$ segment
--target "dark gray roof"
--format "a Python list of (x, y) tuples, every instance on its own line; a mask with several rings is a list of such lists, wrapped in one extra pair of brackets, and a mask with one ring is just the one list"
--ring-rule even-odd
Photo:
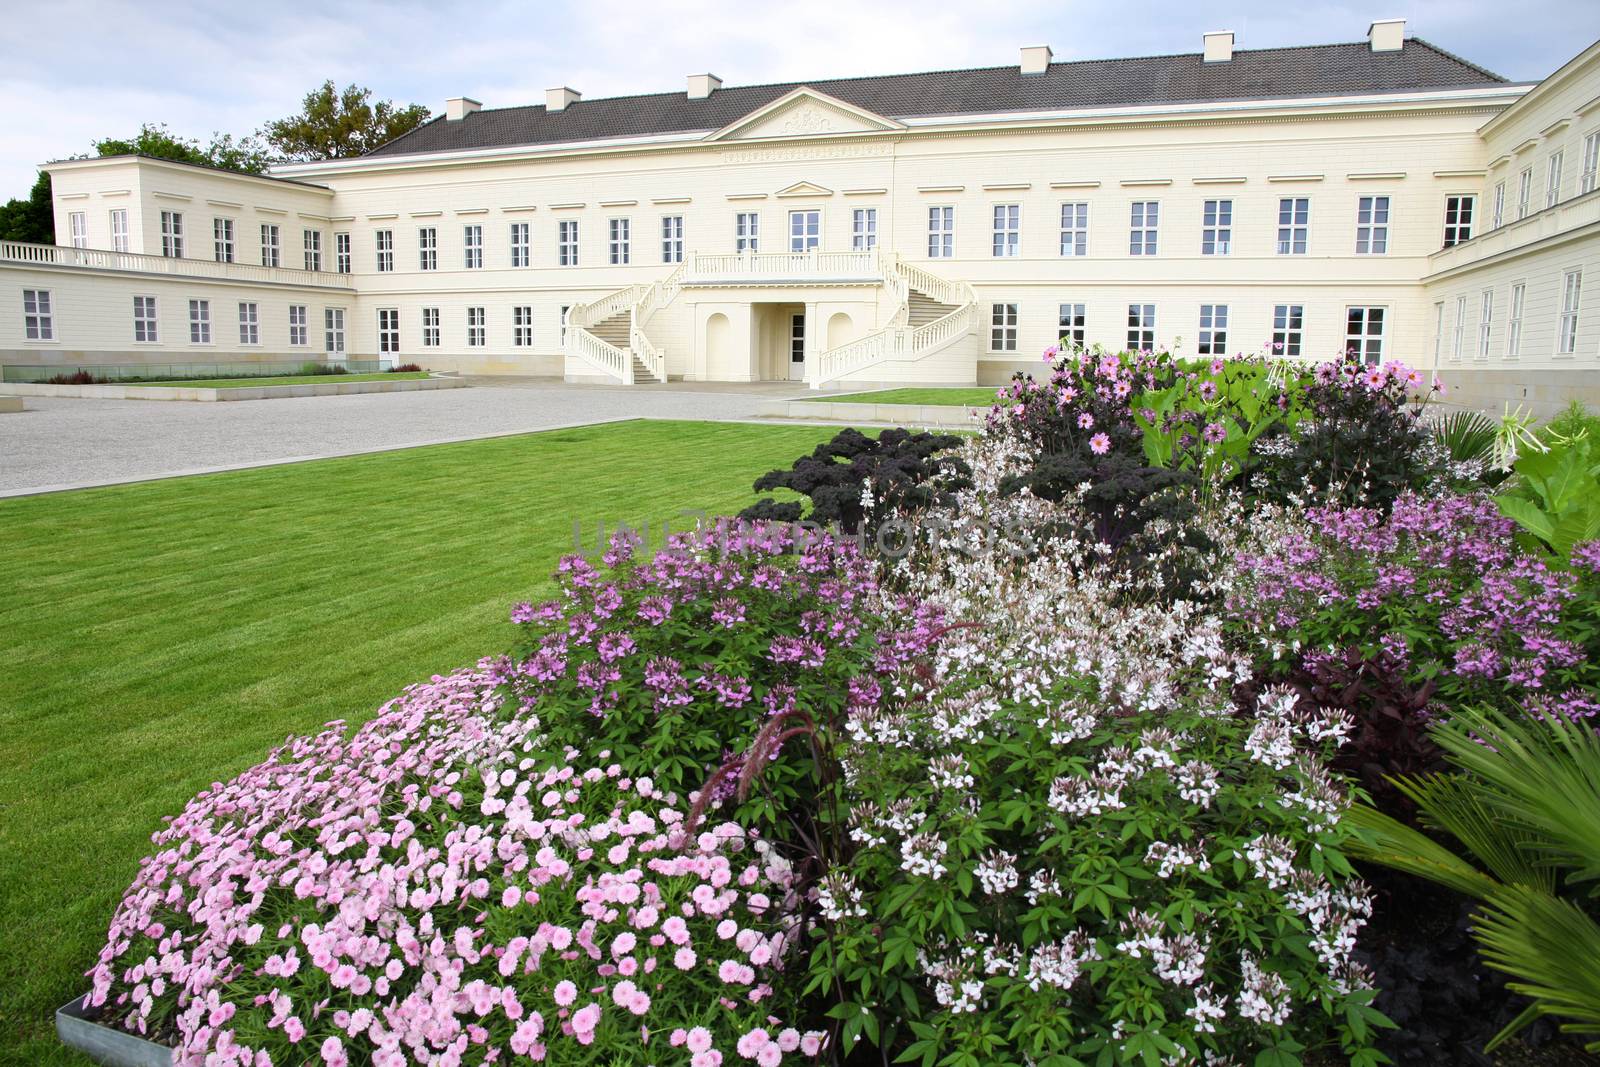
[(886, 117), (932, 116), (1404, 91), (1504, 84), (1506, 79), (1414, 37), (1399, 51), (1374, 53), (1366, 42), (1238, 51), (1230, 62), (1205, 64), (1199, 54), (1053, 63), (1043, 75), (1023, 76), (1015, 66), (719, 88), (707, 99), (691, 100), (682, 92), (582, 100), (557, 113), (536, 105), (482, 110), (452, 122), (439, 117), (368, 154), (379, 156), (560, 143), (719, 129), (804, 85)]

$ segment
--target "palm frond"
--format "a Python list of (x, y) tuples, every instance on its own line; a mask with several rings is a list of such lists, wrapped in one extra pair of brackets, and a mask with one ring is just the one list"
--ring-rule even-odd
[(1496, 425), (1486, 414), (1475, 410), (1458, 410), (1435, 422), (1432, 427), (1434, 436), (1447, 451), (1452, 460), (1459, 462), (1474, 461), (1488, 462), (1492, 455), (1496, 439)]
[(1440, 884), (1477, 899), (1485, 899), (1500, 887), (1494, 880), (1428, 836), (1364, 804), (1356, 804), (1345, 815), (1342, 822), (1356, 831), (1356, 836), (1346, 848), (1351, 856), (1397, 869)]
[(1583, 1037), (1589, 1051), (1600, 1051), (1600, 924), (1571, 902), (1526, 887), (1508, 886), (1494, 892), (1473, 924), (1486, 963), (1512, 976), (1509, 988), (1533, 999), (1539, 1014), (1563, 1018), (1562, 1031)]
[(1557, 880), (1538, 830), (1516, 816), (1516, 805), (1508, 804), (1504, 795), (1483, 783), (1461, 774), (1435, 774), (1394, 781), (1397, 789), (1418, 805), (1423, 822), (1456, 838), (1500, 882), (1529, 886), (1548, 892), (1554, 891)]

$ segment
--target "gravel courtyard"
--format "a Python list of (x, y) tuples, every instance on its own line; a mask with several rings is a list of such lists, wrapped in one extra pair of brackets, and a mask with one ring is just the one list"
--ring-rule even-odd
[(477, 379), (469, 389), (223, 403), (194, 403), (28, 398), (23, 413), (0, 415), (0, 496), (5, 496), (399, 448), (639, 417), (705, 420), (739, 420), (754, 416), (757, 401), (804, 395), (804, 387), (786, 383), (761, 383), (736, 386), (674, 383), (666, 386), (615, 387), (574, 385), (549, 380)]

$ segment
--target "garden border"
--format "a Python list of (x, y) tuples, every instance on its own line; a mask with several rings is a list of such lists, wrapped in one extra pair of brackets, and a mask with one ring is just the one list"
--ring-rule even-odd
[(55, 1013), (57, 1036), (63, 1044), (87, 1056), (102, 1067), (170, 1067), (174, 1048), (102, 1024), (88, 1017), (86, 1006), (89, 994), (85, 993), (61, 1006)]
[(859, 402), (837, 402), (804, 399), (759, 401), (758, 408), (760, 415), (769, 418), (802, 419), (815, 422), (847, 424), (860, 421), (910, 426), (975, 430), (981, 428), (987, 411), (976, 406), (879, 404)]
[(125, 400), (216, 402), (319, 396), (329, 396), (465, 388), (468, 384), (460, 377), (438, 374), (425, 379), (405, 378), (392, 381), (320, 382), (295, 385), (217, 388), (198, 388), (152, 384), (130, 385), (55, 385), (39, 383), (0, 383), (0, 396), (31, 396)]

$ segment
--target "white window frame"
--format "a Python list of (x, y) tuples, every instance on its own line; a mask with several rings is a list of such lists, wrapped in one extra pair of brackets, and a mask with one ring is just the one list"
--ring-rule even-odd
[(1087, 202), (1079, 201), (1061, 202), (1060, 209), (1059, 240), (1059, 256), (1073, 258), (1088, 256), (1089, 219), (1089, 206)]
[(1377, 366), (1382, 363), (1386, 348), (1388, 318), (1388, 306), (1346, 306), (1345, 353), (1347, 359), (1353, 358), (1367, 366)]
[(991, 306), (991, 325), (988, 351), (998, 353), (1015, 353), (1018, 349), (1019, 304), (1013, 302), (994, 302)]
[(486, 347), (486, 308), (482, 306), (467, 306), (466, 311), (466, 320), (467, 326), (466, 343), (468, 348), (479, 348)]
[(852, 208), (852, 251), (869, 251), (877, 247), (878, 235), (878, 209), (874, 207)]
[(558, 219), (558, 262), (560, 266), (575, 267), (579, 265), (579, 248), (580, 232), (578, 219)]
[(1458, 362), (1463, 358), (1466, 321), (1468, 302), (1467, 295), (1458, 295), (1456, 302), (1456, 311), (1452, 337), (1451, 359)]
[(1503, 179), (1495, 185), (1492, 212), (1492, 228), (1499, 229), (1504, 223), (1504, 216), (1506, 183)]
[(1529, 213), (1531, 204), (1531, 192), (1533, 176), (1533, 169), (1531, 165), (1522, 170), (1519, 176), (1517, 215), (1518, 220), (1526, 217)]
[(1204, 199), (1202, 211), (1202, 241), (1201, 254), (1207, 256), (1226, 256), (1231, 254), (1231, 235), (1234, 204), (1232, 198)]
[(1197, 355), (1225, 356), (1227, 352), (1227, 335), (1229, 324), (1229, 308), (1227, 304), (1200, 304), (1199, 325), (1197, 335)]
[(76, 211), (68, 214), (70, 239), (73, 248), (88, 248), (87, 221), (86, 212)]
[(305, 271), (316, 272), (321, 272), (322, 256), (321, 231), (314, 229), (303, 229), (303, 263)]
[(162, 257), (183, 258), (183, 215), (179, 211), (161, 210), (160, 218)]
[(1372, 194), (1358, 197), (1355, 251), (1357, 255), (1387, 255), (1392, 201), (1391, 196), (1386, 194)]
[(188, 303), (190, 340), (190, 344), (207, 345), (212, 344), (212, 328), (209, 299), (190, 299)]
[(512, 307), (513, 317), (513, 347), (531, 347), (533, 343), (533, 309), (531, 305), (516, 305)]
[(818, 208), (798, 208), (789, 210), (789, 252), (794, 253), (802, 253), (821, 248), (822, 226), (822, 211)]
[(1563, 174), (1564, 150), (1557, 150), (1550, 155), (1547, 161), (1547, 182), (1545, 204), (1546, 209), (1556, 206), (1560, 201), (1560, 190)]
[(1060, 304), (1058, 310), (1058, 340), (1063, 343), (1083, 347), (1086, 343), (1086, 303), (1068, 301)]
[(1157, 312), (1155, 303), (1136, 302), (1128, 304), (1127, 330), (1126, 334), (1127, 348), (1135, 351), (1153, 350), (1156, 346)]
[(159, 313), (157, 297), (148, 295), (134, 295), (134, 342), (144, 344), (159, 344)]
[(1438, 301), (1434, 303), (1435, 319), (1433, 362), (1434, 367), (1439, 367), (1442, 345), (1444, 317), (1444, 301)]
[(1310, 197), (1283, 197), (1279, 199), (1276, 245), (1276, 254), (1282, 256), (1303, 256), (1309, 254), (1309, 231)]
[(955, 257), (955, 207), (951, 205), (931, 205), (928, 210), (928, 259), (950, 259)]
[(1021, 251), (1021, 205), (1017, 203), (992, 204), (992, 257), (997, 258), (1019, 258)]
[(631, 219), (626, 217), (614, 217), (607, 220), (607, 256), (609, 265), (628, 265), (631, 258)]
[(1482, 290), (1480, 298), (1480, 312), (1478, 324), (1479, 341), (1478, 350), (1478, 360), (1488, 360), (1491, 351), (1495, 292), (1493, 288)]
[(340, 274), (352, 274), (352, 256), (351, 233), (347, 232), (335, 232), (335, 254), (336, 272)]
[(1587, 134), (1583, 140), (1582, 165), (1580, 176), (1579, 196), (1595, 190), (1597, 183), (1597, 171), (1600, 171), (1600, 129)]
[(239, 321), (239, 344), (247, 346), (258, 346), (260, 342), (259, 303), (251, 301), (239, 301), (238, 305)]
[(662, 249), (662, 263), (673, 264), (684, 262), (684, 216), (680, 215), (663, 216), (661, 221)]
[(1526, 301), (1526, 282), (1520, 280), (1512, 283), (1507, 325), (1507, 335), (1505, 359), (1516, 359), (1520, 357), (1523, 318)]
[(377, 273), (394, 272), (394, 235), (392, 229), (379, 229), (374, 232), (375, 246), (375, 262)]
[(510, 223), (509, 235), (510, 239), (511, 266), (515, 268), (531, 266), (531, 224), (525, 220)]
[(735, 216), (735, 251), (739, 253), (758, 253), (760, 242), (760, 212), (737, 212)]
[(1299, 304), (1274, 305), (1271, 338), (1272, 352), (1276, 355), (1287, 357), (1298, 357), (1302, 354), (1304, 337), (1304, 304)]
[(484, 265), (484, 252), (483, 229), (482, 225), (474, 223), (463, 225), (463, 268), (469, 270), (482, 269)]
[(436, 271), (438, 267), (438, 234), (437, 227), (432, 226), (418, 227), (418, 257), (419, 271)]
[(36, 342), (49, 342), (55, 340), (54, 329), (53, 298), (50, 289), (23, 289), (24, 327), (25, 340)]
[(420, 308), (421, 338), (421, 345), (425, 348), (438, 348), (441, 344), (441, 312), (438, 306), (429, 306)]
[(288, 315), (289, 325), (288, 329), (289, 343), (290, 347), (305, 347), (309, 345), (308, 310), (307, 305), (292, 304), (288, 305)]
[(342, 357), (346, 351), (345, 338), (345, 308), (324, 307), (324, 350), (326, 355)]
[(280, 230), (278, 224), (264, 223), (260, 225), (261, 243), (261, 265), (274, 268), (279, 267), (281, 262)]
[(1557, 325), (1555, 355), (1560, 356), (1570, 356), (1575, 355), (1581, 309), (1582, 267), (1575, 267), (1563, 271), (1561, 304)]
[(380, 355), (397, 355), (400, 351), (400, 338), (399, 309), (394, 307), (377, 309), (378, 337), (378, 351)]
[(1159, 235), (1160, 201), (1132, 201), (1130, 208), (1130, 225), (1129, 252), (1130, 256), (1153, 256), (1159, 254)]
[(1449, 247), (1471, 240), (1475, 234), (1477, 199), (1476, 194), (1449, 194), (1445, 199), (1444, 223), (1441, 247)]
[(113, 250), (119, 252), (129, 252), (128, 212), (124, 207), (109, 210), (110, 227)]

